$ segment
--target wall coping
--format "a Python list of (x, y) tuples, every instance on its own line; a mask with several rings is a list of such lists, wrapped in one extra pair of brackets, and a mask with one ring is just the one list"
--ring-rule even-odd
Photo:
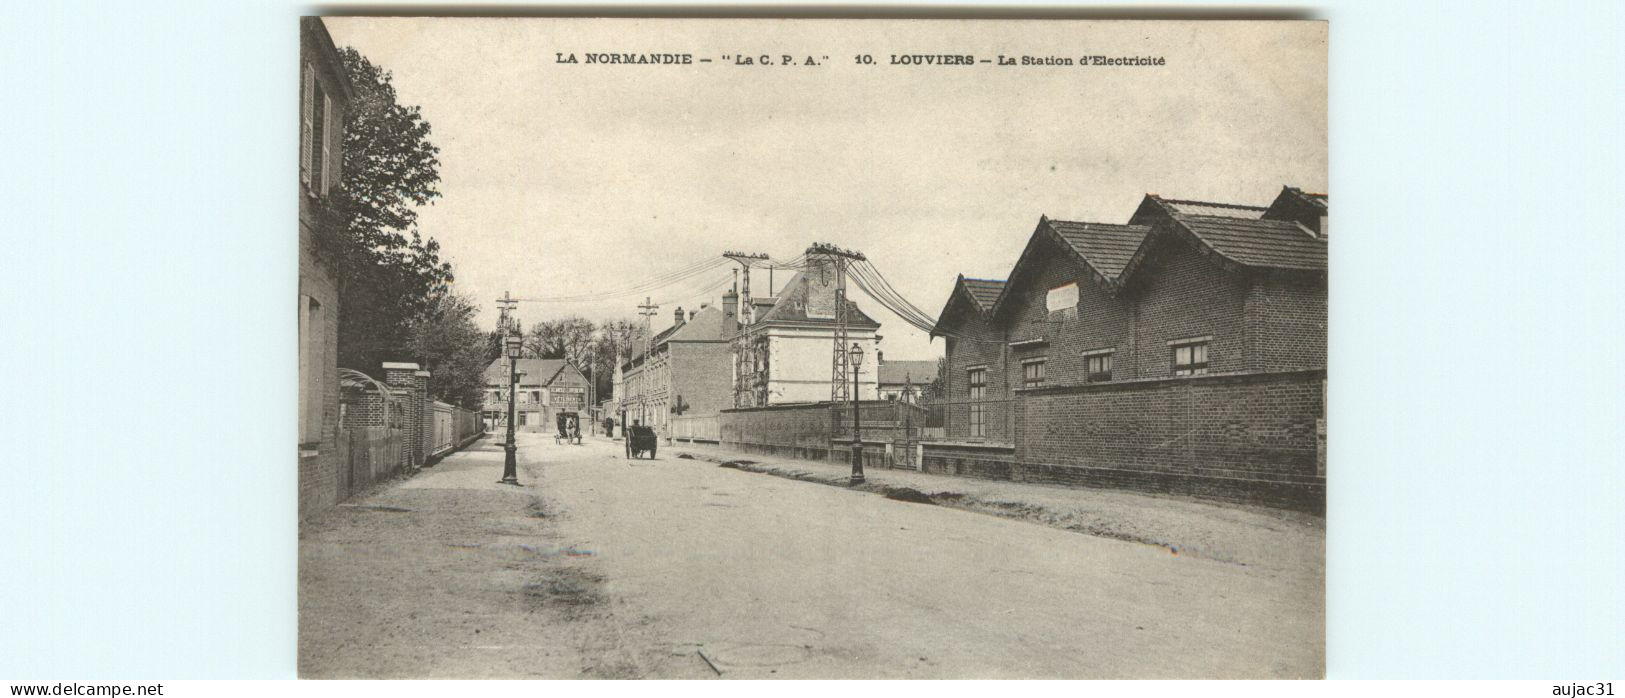
[(417, 371), (421, 368), (417, 363), (401, 362), (383, 362), (381, 365), (382, 368), (387, 370), (392, 369), (400, 369)]
[(417, 370), (414, 374), (415, 376), (427, 378), (431, 376), (431, 372), (424, 370)]
[(1005, 450), (1014, 452), (1015, 448), (1013, 444), (1000, 442), (983, 442), (936, 440), (920, 440), (918, 444), (924, 446), (937, 446), (957, 448), (973, 448), (993, 450)]
[[(718, 414), (774, 411), (798, 409), (817, 408), (829, 409), (837, 405), (843, 406), (850, 406), (850, 401), (835, 403), (831, 401), (783, 403), (758, 407), (744, 408), (728, 408), (720, 410)], [(886, 400), (859, 400), (859, 407), (895, 404), (894, 401)]]
[(1017, 388), (1013, 391), (1018, 396), (1044, 396), (1150, 388), (1171, 384), (1220, 384), (1259, 383), (1295, 379), (1324, 379), (1328, 376), (1325, 368), (1289, 371), (1241, 372), (1186, 376), (1134, 379), (1074, 385), (1052, 386), (1033, 388)]

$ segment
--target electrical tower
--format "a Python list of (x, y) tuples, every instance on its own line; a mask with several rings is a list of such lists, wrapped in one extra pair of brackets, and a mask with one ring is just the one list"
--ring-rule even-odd
[(643, 317), (644, 327), (644, 340), (645, 344), (642, 363), (638, 374), (640, 414), (645, 426), (648, 425), (647, 405), (649, 392), (652, 385), (649, 362), (652, 349), (651, 319), (660, 306), (652, 303), (651, 299), (647, 295), (644, 303), (638, 306), (639, 310), (639, 315)]
[(765, 394), (758, 395), (758, 382), (764, 390), (766, 382), (761, 379), (753, 327), (756, 321), (754, 306), (750, 293), (750, 270), (752, 260), (764, 261), (769, 259), (768, 255), (727, 251), (722, 256), (740, 264), (743, 271), (743, 276), (739, 299), (738, 319), (742, 327), (735, 339), (735, 407), (756, 407), (765, 405)]
[(500, 310), (500, 314), (497, 325), (498, 333), (507, 334), (513, 333), (510, 324), (512, 320), (510, 313), (519, 303), (519, 299), (513, 299), (509, 292), (505, 291), (504, 296), (496, 300)]
[[(816, 243), (807, 250), (807, 257), (821, 257), (834, 276), (835, 292), (835, 326), (832, 349), (831, 401), (838, 404), (855, 398), (848, 383), (857, 367), (850, 367), (847, 354), (849, 335), (849, 306), (846, 279), (848, 261), (866, 259), (861, 253), (840, 248), (830, 244)], [(829, 282), (827, 275), (824, 280), (826, 286)]]

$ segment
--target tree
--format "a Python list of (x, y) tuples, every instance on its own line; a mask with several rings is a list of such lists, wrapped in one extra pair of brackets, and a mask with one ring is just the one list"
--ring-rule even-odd
[(598, 335), (594, 343), (593, 359), (595, 380), (601, 397), (613, 397), (612, 391), (613, 377), (617, 366), (643, 350), (646, 336), (643, 324), (624, 319), (617, 319), (600, 322)]
[(922, 399), (940, 400), (946, 398), (946, 382), (947, 360), (943, 357), (938, 357), (936, 363), (936, 371), (931, 382), (922, 388), (920, 394)]
[(449, 293), (438, 296), (425, 310), (408, 323), (408, 352), (430, 373), (429, 392), (436, 399), (470, 409), (479, 409), (484, 388), (483, 374), (490, 361), (488, 355), (488, 336), (476, 325), (477, 305), (465, 296)]
[(324, 224), (317, 234), (317, 252), (333, 266), (339, 281), (339, 365), (367, 371), (376, 370), (380, 362), (411, 355), (409, 325), (432, 309), (445, 295), (454, 278), (451, 265), (439, 259), (439, 242), (423, 236), (416, 226), (417, 208), (438, 198), (438, 148), (428, 141), (430, 126), (417, 107), (398, 104), (390, 74), (349, 47), (339, 53), (356, 93), (345, 121), (342, 176), (323, 207)]
[(577, 316), (545, 321), (534, 324), (524, 337), (524, 351), (526, 356), (534, 358), (565, 359), (580, 370), (588, 370), (591, 351), (591, 345), (597, 329), (593, 322)]

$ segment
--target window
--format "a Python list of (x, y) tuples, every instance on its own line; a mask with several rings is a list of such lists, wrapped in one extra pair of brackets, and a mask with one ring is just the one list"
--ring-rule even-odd
[(1175, 376), (1201, 375), (1208, 373), (1208, 340), (1176, 344), (1172, 345), (1173, 359), (1173, 372)]
[(334, 178), (334, 162), (332, 144), (335, 135), (334, 122), (334, 112), (331, 97), (326, 94), (322, 94), (322, 134), (319, 140), (321, 150), (319, 191), (321, 195), (326, 196), (330, 188), (331, 183)]
[(302, 98), (302, 111), (300, 141), (300, 168), (301, 182), (309, 186), (313, 167), (312, 136), (314, 131), (314, 110), (316, 87), (315, 70), (313, 65), (306, 63), (304, 67)]
[[(983, 400), (985, 394), (986, 369), (982, 368), (968, 370), (969, 398), (973, 401)], [(969, 407), (969, 421), (970, 437), (986, 437), (985, 418), (982, 405), (972, 403)]]
[(1032, 388), (1039, 387), (1045, 381), (1045, 359), (1027, 361), (1022, 363), (1023, 373), (1023, 386), (1026, 388)]
[(527, 426), (529, 422), (528, 417), (530, 413), (524, 412), (519, 412), (517, 415), (517, 426)]
[(1113, 349), (1097, 350), (1084, 353), (1085, 365), (1088, 381), (1093, 382), (1110, 381), (1112, 377), (1112, 359)]
[(301, 180), (312, 193), (324, 197), (338, 177), (339, 153), (339, 117), (331, 96), (323, 87), (312, 64), (307, 63), (304, 68), (300, 155), (301, 159)]

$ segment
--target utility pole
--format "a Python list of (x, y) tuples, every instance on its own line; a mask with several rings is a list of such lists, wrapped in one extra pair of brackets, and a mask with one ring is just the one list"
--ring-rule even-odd
[[(846, 287), (847, 262), (854, 259), (860, 260), (865, 259), (861, 253), (840, 248), (830, 244), (816, 243), (807, 249), (808, 258), (822, 258), (823, 274), (834, 274), (835, 294), (835, 324), (832, 348), (831, 396), (832, 418), (830, 440), (833, 447), (840, 429), (840, 404), (851, 402), (853, 426), (856, 432), (858, 417), (856, 367), (849, 364), (855, 357), (848, 357), (849, 320)], [(849, 375), (853, 382), (849, 393), (847, 382)], [(829, 281), (826, 276), (823, 284), (828, 285)], [(860, 476), (854, 482), (862, 482)], [(854, 449), (859, 447), (854, 441)]]
[[(508, 361), (508, 373), (514, 373), (516, 364), (516, 358), (510, 358), (507, 346), (507, 337), (516, 334), (513, 330), (512, 324), (514, 320), (511, 314), (519, 301), (511, 297), (510, 291), (505, 291), (503, 297), (496, 299), (499, 309), (499, 316), (496, 326), (497, 332), (502, 338), (502, 357)], [(508, 417), (510, 423), (513, 418), (511, 408)], [(510, 391), (514, 389), (511, 383), (508, 387)]]
[(511, 294), (506, 290), (503, 297), (496, 300), (499, 306), (500, 314), (497, 325), (498, 331), (507, 332), (510, 330), (511, 315), (511, 310), (515, 308), (520, 300), (511, 298)]
[(638, 375), (638, 382), (640, 387), (639, 398), (641, 420), (644, 425), (648, 425), (647, 405), (649, 388), (651, 387), (649, 372), (650, 368), (649, 364), (652, 347), (651, 319), (660, 306), (653, 303), (647, 295), (644, 303), (639, 306), (639, 315), (643, 317), (645, 350)]
[(735, 407), (757, 407), (765, 403), (765, 395), (758, 396), (757, 383), (761, 382), (757, 372), (756, 348), (752, 328), (755, 322), (754, 305), (750, 293), (750, 271), (753, 261), (764, 261), (769, 259), (768, 255), (727, 251), (722, 256), (740, 264), (743, 274), (739, 300), (738, 317), (742, 328), (735, 340), (736, 371), (735, 380)]
[(834, 274), (835, 292), (835, 326), (832, 349), (831, 402), (838, 404), (846, 401), (852, 396), (848, 393), (849, 361), (847, 354), (850, 321), (846, 278), (848, 262), (854, 260), (865, 260), (864, 256), (859, 252), (843, 249), (830, 244), (816, 243), (807, 250), (808, 257), (822, 257), (830, 272)]

